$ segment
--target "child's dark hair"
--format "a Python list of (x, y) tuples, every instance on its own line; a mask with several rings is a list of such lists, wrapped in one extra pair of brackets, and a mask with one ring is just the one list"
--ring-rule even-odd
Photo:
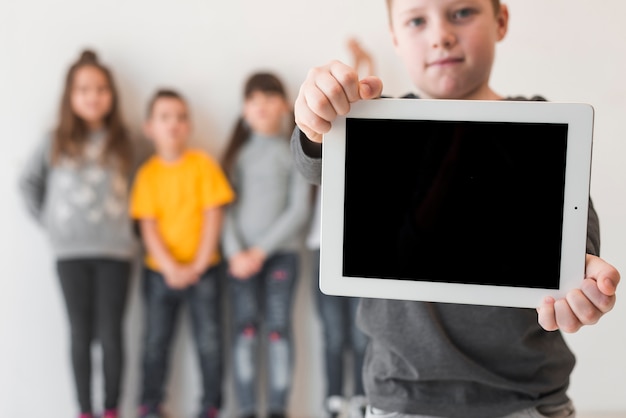
[(186, 104), (185, 98), (177, 91), (172, 89), (158, 89), (154, 94), (149, 101), (147, 109), (146, 118), (149, 119), (151, 117), (156, 103), (159, 99), (166, 98), (176, 99)]
[[(255, 92), (260, 91), (265, 93), (276, 94), (287, 100), (287, 94), (283, 84), (277, 76), (271, 73), (261, 72), (250, 76), (244, 86), (244, 98), (247, 99)], [(222, 165), (224, 170), (227, 175), (231, 175), (235, 160), (238, 153), (242, 146), (246, 143), (250, 136), (251, 130), (242, 115), (238, 120), (230, 139), (222, 160)], [(293, 124), (289, 129), (294, 129), (295, 123), (292, 117)]]
[(98, 69), (106, 78), (112, 97), (111, 111), (104, 117), (104, 125), (107, 130), (107, 138), (102, 157), (104, 162), (112, 162), (109, 158), (113, 157), (112, 161), (120, 165), (122, 172), (129, 173), (132, 165), (132, 148), (127, 130), (123, 122), (120, 111), (119, 99), (112, 75), (109, 69), (100, 63), (95, 53), (91, 50), (84, 50), (79, 59), (68, 69), (61, 101), (58, 125), (54, 131), (51, 157), (53, 164), (58, 164), (63, 156), (76, 160), (80, 160), (89, 133), (89, 129), (85, 121), (75, 114), (71, 105), (71, 97), (75, 75), (79, 69), (89, 66)]

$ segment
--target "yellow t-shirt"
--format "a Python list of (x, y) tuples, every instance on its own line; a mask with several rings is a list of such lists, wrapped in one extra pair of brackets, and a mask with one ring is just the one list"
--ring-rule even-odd
[[(187, 150), (177, 162), (168, 163), (156, 155), (143, 164), (136, 177), (132, 190), (130, 208), (131, 216), (135, 219), (156, 219), (158, 232), (166, 247), (175, 260), (182, 263), (193, 262), (201, 239), (204, 211), (216, 207), (230, 203), (234, 198), (234, 193), (220, 166), (207, 154), (198, 150)], [(152, 269), (159, 270), (156, 260), (148, 254), (145, 261), (146, 265)], [(220, 254), (216, 251), (211, 258), (211, 266), (220, 261)]]

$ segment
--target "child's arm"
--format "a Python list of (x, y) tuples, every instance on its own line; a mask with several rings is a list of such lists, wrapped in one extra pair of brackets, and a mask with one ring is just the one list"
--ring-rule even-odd
[(200, 243), (194, 260), (191, 265), (192, 270), (196, 273), (194, 284), (209, 266), (213, 255), (217, 251), (223, 218), (223, 209), (221, 206), (204, 210), (203, 223)]
[(324, 66), (311, 69), (301, 87), (294, 106), (295, 122), (308, 139), (314, 142), (321, 143), (323, 134), (329, 131), (334, 120), (338, 116), (347, 114), (350, 109), (350, 104), (359, 100), (379, 97), (382, 91), (382, 82), (378, 77), (370, 76), (360, 80), (355, 69), (338, 61), (334, 61)]
[(620, 274), (614, 267), (599, 257), (586, 254), (585, 277), (580, 289), (571, 290), (564, 299), (555, 300), (550, 297), (546, 298), (543, 303), (538, 309), (538, 322), (545, 330), (552, 331), (559, 329), (569, 333), (578, 331), (584, 325), (595, 324), (602, 316), (613, 308), (616, 298), (615, 292), (620, 280)]
[(232, 208), (226, 212), (222, 237), (222, 243), (225, 256), (228, 258), (228, 265), (229, 273), (235, 278), (241, 280), (247, 279), (257, 271), (253, 266), (238, 232), (234, 215)]
[(280, 215), (276, 218), (272, 224), (258, 240), (251, 245), (247, 252), (251, 262), (261, 268), (267, 256), (274, 253), (280, 248), (294, 238), (303, 228), (310, 216), (310, 193), (311, 187), (307, 180), (293, 167), (291, 172), (286, 205)]
[(141, 234), (146, 247), (151, 256), (155, 259), (162, 272), (169, 287), (176, 289), (184, 289), (193, 279), (194, 272), (190, 269), (180, 265), (171, 255), (160, 236), (157, 228), (157, 224), (156, 220), (148, 218), (141, 218), (140, 223)]
[(43, 206), (45, 199), (47, 178), (49, 166), (50, 139), (46, 139), (44, 143), (40, 144), (26, 164), (19, 179), (19, 188), (24, 201), (29, 212), (37, 221), (41, 221)]

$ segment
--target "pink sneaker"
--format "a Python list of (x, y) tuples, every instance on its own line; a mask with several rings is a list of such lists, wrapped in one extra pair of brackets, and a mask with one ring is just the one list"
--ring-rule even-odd
[(138, 408), (139, 418), (166, 418), (166, 415), (162, 412), (160, 407), (154, 408), (150, 408), (150, 407), (146, 405), (143, 405)]
[(201, 418), (217, 418), (219, 413), (219, 411), (217, 408), (211, 407), (206, 411), (202, 413), (197, 417)]
[(119, 414), (117, 409), (107, 409), (104, 413), (102, 417), (103, 418), (118, 418)]
[(81, 413), (79, 416), (79, 418), (93, 418), (93, 414), (89, 413)]

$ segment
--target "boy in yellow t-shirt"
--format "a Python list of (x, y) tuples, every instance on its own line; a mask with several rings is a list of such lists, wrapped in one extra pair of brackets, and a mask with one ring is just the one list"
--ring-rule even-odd
[(218, 248), (222, 222), (222, 207), (233, 200), (234, 194), (219, 165), (204, 152), (186, 148), (191, 128), (186, 101), (176, 91), (159, 90), (149, 103), (145, 133), (155, 144), (156, 154), (141, 167), (136, 178), (131, 197), (131, 216), (139, 222), (142, 238), (147, 251), (143, 289), (146, 303), (146, 326), (143, 359), (143, 381), (139, 417), (161, 417), (164, 398), (164, 386), (168, 370), (169, 351), (179, 308), (186, 301), (189, 305), (195, 342), (199, 356), (204, 393), (199, 418), (215, 418), (221, 406), (221, 387), (222, 383), (221, 362), (220, 299), (221, 259)]

